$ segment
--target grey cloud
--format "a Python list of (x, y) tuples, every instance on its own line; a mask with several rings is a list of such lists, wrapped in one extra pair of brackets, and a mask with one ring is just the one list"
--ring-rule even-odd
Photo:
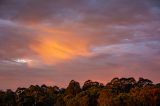
[(30, 43), (34, 41), (34, 35), (36, 35), (36, 32), (33, 32), (33, 30), (25, 28), (22, 26), (18, 24), (11, 21), (3, 20), (1, 20), (0, 23), (0, 33), (1, 31), (0, 36), (0, 58), (7, 58), (7, 59), (21, 56), (23, 57), (25, 55), (30, 55), (31, 53), (29, 46)]
[[(87, 0), (89, 1), (81, 0), (82, 1), (76, 0), (72, 0), (68, 1), (62, 0), (53, 0), (55, 1), (47, 0), (33, 0), (35, 1), (29, 0), (22, 0), (24, 1), (17, 0), (13, 0), (9, 1), (9, 0), (4, 1), (2, 0), (0, 8), (1, 8), (1, 17), (7, 18), (18, 20), (16, 19), (25, 20), (31, 20), (33, 19), (35, 21), (39, 20), (56, 19), (56, 22), (60, 17), (62, 21), (64, 19), (62, 18), (69, 16), (69, 15), (73, 15), (75, 16), (70, 19), (76, 18), (76, 15), (82, 15), (83, 18), (84, 16), (84, 22), (87, 23), (94, 23), (94, 21), (98, 21), (102, 23), (110, 23), (125, 22), (129, 21), (129, 23), (134, 22), (139, 20), (141, 21), (145, 19), (145, 18), (149, 18), (150, 13), (149, 13), (148, 9), (151, 8), (146, 5), (150, 0), (133, 1), (123, 0), (120, 1), (116, 0), (110, 0), (104, 1), (106, 0), (99, 1)], [(74, 12), (79, 14), (70, 14), (70, 10), (76, 11)], [(141, 17), (138, 16), (143, 16), (141, 20)]]
[[(34, 83), (41, 83), (50, 80), (55, 81), (55, 83), (60, 83), (65, 80), (67, 84), (70, 80), (75, 79), (82, 82), (93, 77), (93, 80), (98, 80), (100, 79), (106, 82), (116, 76), (136, 76), (134, 77), (142, 76), (147, 77), (155, 81), (159, 81), (160, 67), (159, 61), (160, 51), (160, 29), (160, 13), (159, 0), (0, 0), (0, 68), (1, 66), (0, 74), (1, 84), (5, 79), (7, 84), (8, 85), (0, 86), (0, 88), (9, 88), (14, 86), (16, 88), (12, 83), (25, 86), (24, 81), (27, 85)], [(88, 40), (90, 47), (87, 49), (100, 48), (99, 51), (104, 51), (89, 57), (78, 57), (66, 62), (48, 66), (40, 62), (41, 67), (34, 67), (30, 68), (26, 65), (14, 65), (11, 61), (12, 58), (26, 57), (30, 56), (37, 60), (36, 54), (29, 48), (29, 44), (36, 41), (38, 44), (36, 37), (45, 32), (43, 32), (31, 26), (33, 24), (47, 28), (49, 27), (53, 28), (58, 27), (74, 33), (73, 37), (80, 37), (84, 40)], [(113, 51), (107, 50), (103, 47), (112, 47)], [(66, 39), (70, 39), (63, 36), (57, 35), (59, 38)]]

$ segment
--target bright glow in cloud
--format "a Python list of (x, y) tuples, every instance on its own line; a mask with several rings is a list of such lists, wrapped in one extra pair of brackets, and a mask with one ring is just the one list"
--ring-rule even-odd
[(23, 63), (21, 64), (28, 63), (29, 63), (33, 60), (25, 59), (15, 59), (14, 61), (18, 63)]
[(41, 64), (38, 60), (34, 59), (18, 58), (17, 59), (13, 59), (12, 62), (16, 63), (18, 65), (27, 65), (27, 67), (34, 68), (40, 67), (41, 65)]
[(31, 46), (30, 46), (33, 51), (36, 52), (45, 63), (50, 64), (63, 61), (65, 60), (72, 59), (78, 56), (89, 56), (92, 54), (87, 49), (83, 43), (84, 42), (78, 43), (78, 41), (76, 45), (71, 43), (69, 43), (65, 44), (64, 42), (56, 41), (56, 40), (52, 38), (47, 38), (47, 37), (45, 38), (40, 38), (43, 39), (39, 42), (41, 43), (35, 44), (31, 44)]

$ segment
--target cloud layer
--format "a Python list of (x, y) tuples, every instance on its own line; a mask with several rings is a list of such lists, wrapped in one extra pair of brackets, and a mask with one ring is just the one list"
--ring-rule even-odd
[[(41, 84), (45, 83), (51, 85), (57, 84), (60, 86), (65, 86), (70, 80), (74, 79), (82, 82), (88, 79), (98, 80), (105, 83), (112, 79), (114, 76), (125, 77), (133, 76), (137, 78), (142, 76), (149, 78), (155, 82), (160, 81), (159, 77), (160, 71), (160, 7), (159, 9), (160, 4), (159, 0), (137, 0), (133, 1), (127, 0), (71, 0), (22, 0), (0, 0), (0, 68), (0, 76), (1, 82), (0, 89), (15, 88), (18, 86), (27, 86), (31, 84)], [(27, 60), (33, 60), (29, 62), (22, 63), (14, 61), (18, 59)]]

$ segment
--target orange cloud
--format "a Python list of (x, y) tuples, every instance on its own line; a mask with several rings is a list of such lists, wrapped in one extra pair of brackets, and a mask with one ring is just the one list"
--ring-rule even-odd
[(50, 64), (63, 61), (66, 60), (72, 59), (78, 56), (87, 56), (91, 55), (91, 53), (88, 49), (86, 43), (82, 41), (78, 41), (75, 39), (74, 39), (75, 41), (71, 41), (63, 42), (53, 38), (49, 37), (43, 37), (39, 38), (39, 43), (35, 43), (30, 45), (31, 49), (39, 55), (39, 56), (45, 63)]

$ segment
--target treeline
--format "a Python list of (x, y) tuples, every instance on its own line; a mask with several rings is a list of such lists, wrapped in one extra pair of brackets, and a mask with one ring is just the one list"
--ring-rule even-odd
[(5, 91), (0, 91), (0, 106), (160, 106), (160, 84), (153, 84), (153, 82), (152, 81), (147, 79), (141, 78), (137, 81), (133, 78), (115, 78), (105, 85), (102, 85), (104, 84), (98, 82), (94, 82), (90, 80), (86, 81), (82, 87), (81, 88), (79, 82), (74, 81), (74, 80), (71, 81), (66, 89), (57, 87), (58, 86), (48, 86), (44, 85), (40, 86), (36, 85), (32, 85), (28, 88), (18, 88), (14, 93), (13, 91), (9, 89)]

